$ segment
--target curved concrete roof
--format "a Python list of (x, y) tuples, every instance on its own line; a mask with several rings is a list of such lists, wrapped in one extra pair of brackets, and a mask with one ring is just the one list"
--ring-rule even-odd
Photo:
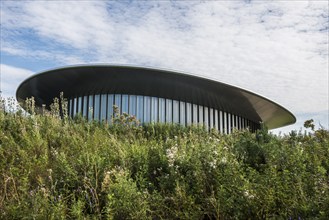
[(58, 97), (60, 92), (64, 92), (64, 97), (72, 97), (90, 94), (99, 94), (103, 93), (114, 94), (114, 93), (153, 96), (174, 99), (204, 105), (235, 114), (249, 119), (255, 122), (264, 122), (266, 126), (270, 129), (276, 128), (292, 124), (296, 122), (295, 116), (285, 108), (270, 100), (261, 96), (246, 90), (213, 80), (193, 75), (158, 69), (132, 66), (104, 65), (85, 65), (81, 66), (74, 66), (55, 69), (37, 74), (23, 81), (17, 89), (16, 96), (19, 103), (23, 103), (25, 99), (33, 96), (37, 106), (41, 107), (43, 103), (49, 106), (52, 102), (54, 97)]

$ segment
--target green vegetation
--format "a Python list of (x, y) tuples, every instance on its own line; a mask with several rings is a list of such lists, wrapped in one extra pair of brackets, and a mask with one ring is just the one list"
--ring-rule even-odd
[[(294, 132), (284, 136), (274, 136), (263, 129), (254, 134), (247, 130), (234, 132), (229, 135), (223, 135), (213, 131), (209, 133), (198, 127), (183, 127), (165, 124), (151, 124), (144, 127), (135, 126), (135, 119), (127, 115), (118, 115), (113, 119), (114, 125), (87, 121), (81, 117), (67, 119), (65, 112), (62, 120), (58, 114), (59, 102), (55, 101), (50, 112), (46, 112), (42, 115), (33, 114), (33, 102), (31, 102), (31, 115), (27, 116), (20, 112), (0, 112), (0, 219), (300, 219), (329, 219), (329, 131), (324, 129), (314, 130), (306, 133)], [(312, 127), (312, 122), (308, 122), (307, 126)]]

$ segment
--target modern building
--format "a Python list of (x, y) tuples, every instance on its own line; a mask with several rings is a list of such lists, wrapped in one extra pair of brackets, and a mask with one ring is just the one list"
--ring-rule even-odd
[(295, 123), (296, 119), (292, 113), (274, 102), (252, 92), (203, 77), (159, 69), (131, 66), (99, 65), (92, 65), (88, 66), (74, 66), (55, 69), (37, 74), (27, 79), (18, 87), (16, 95), (18, 102), (22, 103), (28, 98), (33, 96), (37, 107), (44, 105), (49, 106), (55, 97), (59, 97), (60, 92), (63, 92), (68, 101), (69, 116), (73, 117), (77, 114), (81, 114), (89, 120), (110, 121), (113, 114), (113, 105), (118, 106), (121, 113), (125, 112), (136, 116), (141, 123), (161, 122), (166, 123), (178, 123), (184, 126), (194, 124), (204, 125), (208, 129), (214, 128), (224, 133), (230, 133), (233, 128), (242, 129), (247, 127), (254, 131), (260, 127), (260, 123), (264, 123), (269, 129), (277, 128)]

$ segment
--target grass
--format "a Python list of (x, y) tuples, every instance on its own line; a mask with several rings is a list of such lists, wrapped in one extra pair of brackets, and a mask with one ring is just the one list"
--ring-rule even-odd
[(21, 112), (0, 111), (0, 219), (291, 219), (329, 219), (329, 130), (321, 129), (304, 133), (293, 131), (288, 135), (278, 136), (269, 133), (264, 128), (253, 134), (247, 130), (236, 131), (226, 136), (215, 131), (207, 132), (202, 128), (165, 124), (151, 124), (141, 127), (129, 116), (117, 115), (112, 125), (95, 122), (89, 122), (79, 116), (74, 119), (60, 116), (58, 112), (60, 104), (55, 102), (50, 113), (25, 115)]

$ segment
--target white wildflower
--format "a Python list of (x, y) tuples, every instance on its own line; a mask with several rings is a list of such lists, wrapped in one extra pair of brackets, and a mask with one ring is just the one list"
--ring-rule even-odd
[(216, 169), (217, 165), (216, 167), (217, 161), (215, 158), (214, 160), (209, 162), (210, 167), (214, 169)]
[(169, 167), (171, 167), (175, 164), (174, 163), (178, 150), (177, 146), (175, 144), (175, 146), (171, 148), (166, 150), (166, 155), (168, 159)]
[(248, 190), (245, 190), (244, 192), (244, 196), (250, 199), (253, 199), (255, 196), (251, 194)]
[(226, 157), (222, 157), (220, 163), (225, 164), (227, 163), (227, 158)]

